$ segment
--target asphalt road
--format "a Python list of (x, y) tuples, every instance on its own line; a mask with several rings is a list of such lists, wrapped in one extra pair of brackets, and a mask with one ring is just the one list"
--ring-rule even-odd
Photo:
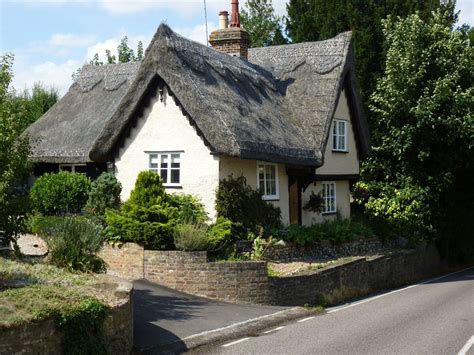
[[(462, 354), (474, 340), (474, 267), (468, 270), (365, 299), (361, 301), (330, 309), (325, 314), (294, 322), (245, 338), (194, 350), (191, 354), (418, 354)], [(473, 344), (464, 354), (474, 354)]]

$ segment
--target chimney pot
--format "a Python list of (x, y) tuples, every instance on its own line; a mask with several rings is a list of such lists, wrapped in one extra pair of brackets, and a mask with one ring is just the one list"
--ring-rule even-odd
[(228, 28), (228, 12), (226, 11), (220, 11), (219, 14), (219, 29), (224, 29)]
[(239, 10), (239, 4), (238, 0), (232, 0), (231, 5), (232, 8), (231, 17), (230, 27), (240, 27)]

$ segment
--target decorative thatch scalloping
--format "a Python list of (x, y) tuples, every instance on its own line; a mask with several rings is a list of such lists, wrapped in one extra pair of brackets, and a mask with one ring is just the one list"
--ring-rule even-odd
[(79, 163), (90, 162), (89, 153), (99, 134), (114, 112), (130, 86), (131, 81), (139, 67), (139, 63), (124, 63), (114, 65), (94, 66), (88, 65), (84, 66), (80, 77), (77, 82), (72, 85), (67, 93), (44, 115), (27, 129), (25, 134), (29, 136), (32, 148), (31, 160), (35, 162), (66, 163)]
[[(161, 25), (148, 48), (138, 70), (132, 64), (129, 71), (123, 67), (112, 69), (113, 65), (101, 67), (86, 67), (78, 83), (73, 85), (67, 95), (39, 121), (38, 126), (46, 119), (60, 126), (72, 116), (80, 120), (84, 113), (72, 113), (68, 106), (73, 105), (78, 112), (86, 109), (76, 104), (90, 102), (90, 106), (100, 106), (103, 100), (107, 101), (108, 113), (95, 115), (95, 135), (84, 137), (82, 144), (75, 141), (59, 150), (54, 154), (69, 155), (76, 150), (80, 156), (88, 153), (92, 161), (107, 161), (113, 159), (121, 143), (149, 101), (151, 95), (156, 95), (161, 87), (166, 86), (190, 122), (195, 127), (213, 153), (251, 159), (257, 159), (294, 165), (320, 166), (323, 162), (323, 151), (329, 135), (329, 129), (342, 86), (347, 87), (359, 143), (359, 153), (364, 154), (368, 151), (367, 125), (364, 118), (356, 88), (349, 32), (326, 41), (253, 49), (249, 51), (249, 61), (227, 55), (177, 35), (167, 25)], [(81, 123), (77, 123), (77, 132), (64, 132), (68, 135), (79, 135)], [(34, 127), (29, 131), (38, 137), (38, 127)], [(52, 135), (60, 132), (53, 130)]]

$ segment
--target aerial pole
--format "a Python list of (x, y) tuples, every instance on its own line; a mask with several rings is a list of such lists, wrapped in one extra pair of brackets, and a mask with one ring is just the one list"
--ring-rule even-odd
[(206, 45), (210, 46), (209, 45), (208, 27), (207, 14), (206, 0), (202, 0), (204, 1), (204, 10), (205, 20), (206, 36)]

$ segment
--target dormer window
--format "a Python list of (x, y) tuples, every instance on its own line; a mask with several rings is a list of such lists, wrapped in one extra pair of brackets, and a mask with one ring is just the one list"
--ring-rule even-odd
[(343, 152), (347, 152), (347, 121), (338, 119), (334, 119), (333, 122), (332, 133), (333, 149), (331, 150), (336, 151)]

